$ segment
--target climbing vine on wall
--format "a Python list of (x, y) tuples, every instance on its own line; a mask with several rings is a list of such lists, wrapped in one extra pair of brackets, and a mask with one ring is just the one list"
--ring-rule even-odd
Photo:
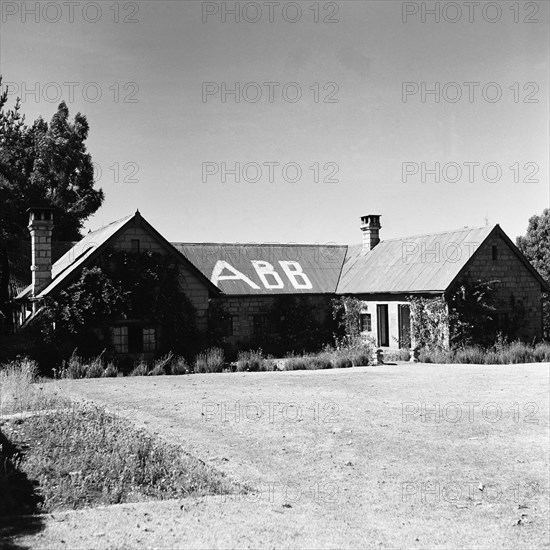
[(489, 345), (495, 342), (498, 329), (495, 317), (495, 294), (499, 281), (495, 280), (472, 280), (465, 278), (458, 282), (450, 294), (448, 300), (450, 308), (453, 314), (450, 320), (451, 336), (451, 344), (456, 345), (467, 345), (476, 344)]
[(411, 333), (413, 346), (418, 347), (432, 349), (446, 349), (449, 345), (449, 313), (444, 299), (440, 297), (430, 298), (412, 296), (409, 297), (410, 305), (410, 313)]
[(100, 340), (99, 345), (109, 344), (109, 327), (113, 321), (122, 319), (146, 321), (152, 325), (161, 327), (163, 348), (182, 354), (192, 354), (198, 343), (195, 309), (182, 291), (178, 264), (175, 258), (150, 251), (140, 253), (110, 250), (105, 251), (93, 268), (83, 270), (78, 281), (71, 285), (54, 299), (47, 300), (44, 319), (49, 320), (47, 332), (50, 338), (58, 340), (68, 336), (81, 345), (94, 334)]
[(338, 333), (336, 334), (337, 340), (342, 340), (344, 344), (351, 345), (356, 345), (361, 339), (361, 324), (360, 317), (361, 313), (365, 308), (364, 302), (354, 297), (342, 297), (333, 300), (333, 316), (338, 324)]

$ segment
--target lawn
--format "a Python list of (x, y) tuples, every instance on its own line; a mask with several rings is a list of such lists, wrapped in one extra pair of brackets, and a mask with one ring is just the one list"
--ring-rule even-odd
[(33, 548), (80, 547), (327, 548), (548, 548), (549, 364), (532, 365), (392, 365), (337, 370), (253, 373), (238, 373), (59, 381), (51, 384), (66, 395), (96, 401), (183, 449), (252, 489), (248, 494), (209, 496), (62, 513), (47, 521), (43, 531), (18, 541)]

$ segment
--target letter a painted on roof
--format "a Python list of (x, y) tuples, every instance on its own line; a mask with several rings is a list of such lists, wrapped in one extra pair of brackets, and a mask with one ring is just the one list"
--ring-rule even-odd
[[(260, 287), (251, 280), (245, 275), (237, 270), (225, 261), (219, 260), (215, 265), (211, 277), (211, 281), (214, 285), (218, 285), (218, 281), (227, 280), (241, 280), (245, 282), (252, 288), (256, 290), (260, 290)], [(221, 275), (225, 269), (233, 274)]]

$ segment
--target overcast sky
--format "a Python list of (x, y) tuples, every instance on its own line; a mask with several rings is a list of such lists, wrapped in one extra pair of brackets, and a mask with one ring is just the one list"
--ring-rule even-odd
[[(107, 194), (104, 205), (85, 227), (92, 229), (139, 210), (168, 240), (194, 242), (248, 242), (359, 243), (359, 216), (371, 213), (382, 214), (382, 239), (474, 226), (499, 223), (512, 238), (524, 233), (530, 216), (549, 206), (548, 118), (549, 2), (431, 2), (369, 1), (231, 2), (170, 1), (108, 2), (43, 2), (36, 13), (36, 2), (1, 2), (0, 73), (21, 98), (28, 122), (40, 115), (49, 120), (61, 98), (67, 102), (72, 115), (79, 111), (87, 116), (91, 129), (88, 148), (98, 168), (98, 182)], [(240, 182), (230, 171), (240, 164)], [(237, 23), (233, 8), (240, 7)]]

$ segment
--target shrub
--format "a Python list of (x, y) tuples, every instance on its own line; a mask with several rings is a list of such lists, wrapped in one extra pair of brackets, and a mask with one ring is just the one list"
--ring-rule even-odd
[(197, 373), (206, 373), (207, 371), (207, 361), (206, 354), (204, 353), (200, 353), (195, 357), (194, 372)]
[(154, 365), (152, 369), (146, 374), (149, 376), (159, 376), (166, 375), (166, 373), (164, 369), (161, 365)]
[(105, 377), (116, 377), (120, 374), (119, 373), (118, 369), (111, 361), (107, 366), (103, 372), (102, 376)]
[(455, 358), (456, 363), (474, 364), (484, 364), (485, 360), (485, 352), (481, 347), (477, 346), (466, 347), (460, 348), (456, 351)]
[(285, 362), (285, 370), (291, 371), (294, 370), (307, 370), (307, 363), (306, 358), (302, 357), (288, 357)]
[(161, 375), (166, 375), (170, 370), (170, 366), (173, 360), (174, 360), (174, 356), (172, 352), (170, 352), (159, 359), (155, 360), (152, 370), (147, 374), (155, 376)]
[(354, 366), (368, 366), (372, 361), (372, 354), (365, 350), (359, 350), (353, 354), (352, 353), (351, 359)]
[(313, 370), (328, 369), (332, 368), (332, 364), (330, 358), (323, 354), (318, 354), (320, 355), (304, 357), (305, 367), (308, 370)]
[(60, 378), (81, 379), (86, 377), (87, 368), (82, 358), (77, 355), (75, 349), (68, 360), (64, 362), (59, 374), (60, 374)]
[(347, 356), (340, 355), (335, 357), (332, 363), (333, 364), (333, 368), (349, 368), (353, 366), (352, 360)]
[(267, 359), (263, 359), (263, 363), (262, 368), (261, 370), (266, 371), (277, 371), (278, 369), (277, 365), (273, 358), (265, 358)]
[(240, 352), (238, 353), (237, 362), (237, 366), (236, 370), (239, 372), (257, 372), (262, 370), (266, 370), (264, 363), (263, 353), (261, 349), (257, 350), (252, 350)]
[(543, 362), (550, 361), (550, 343), (540, 343), (535, 346), (533, 352), (533, 356), (535, 361), (539, 362)]
[(102, 377), (104, 372), (103, 361), (101, 355), (91, 360), (89, 364), (85, 366), (86, 378), (97, 378)]
[(32, 399), (32, 388), (31, 384), (35, 381), (38, 371), (37, 362), (25, 357), (19, 358), (5, 365), (0, 365), (0, 404), (2, 408), (1, 412), (6, 412), (3, 408), (18, 410), (26, 410), (29, 403)]
[(130, 376), (145, 376), (148, 374), (149, 368), (147, 363), (143, 358), (139, 360), (141, 361), (135, 363), (134, 366), (133, 370), (130, 372)]
[(207, 364), (208, 372), (222, 372), (224, 368), (225, 363), (224, 352), (221, 348), (214, 347), (207, 350), (206, 354), (207, 360)]
[(187, 364), (184, 358), (178, 355), (173, 361), (170, 366), (170, 373), (173, 375), (179, 375), (188, 374), (191, 372), (191, 368)]
[(200, 373), (205, 373), (222, 372), (225, 364), (224, 353), (221, 348), (209, 348), (206, 352), (197, 354), (195, 361), (195, 372)]

